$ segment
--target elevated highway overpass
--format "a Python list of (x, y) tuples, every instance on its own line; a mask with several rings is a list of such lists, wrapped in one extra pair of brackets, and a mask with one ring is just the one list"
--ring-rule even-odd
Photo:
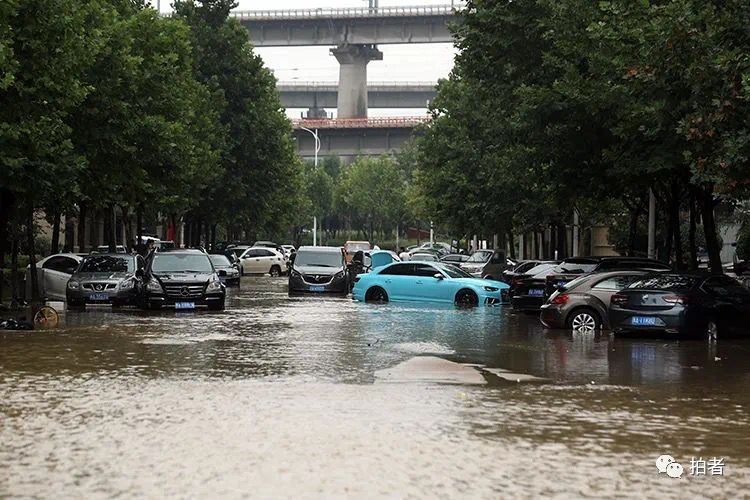
[[(368, 107), (377, 109), (392, 108), (426, 108), (436, 95), (436, 83), (432, 82), (367, 82)], [(338, 84), (331, 82), (280, 82), (276, 85), (280, 95), (282, 105), (286, 108), (336, 108), (338, 99)]]

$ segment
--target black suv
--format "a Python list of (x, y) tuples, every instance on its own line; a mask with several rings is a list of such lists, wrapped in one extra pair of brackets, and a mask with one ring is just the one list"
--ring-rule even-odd
[(206, 306), (210, 309), (217, 310), (223, 310), (225, 306), (226, 286), (220, 281), (220, 276), (226, 276), (226, 271), (221, 270), (217, 272), (207, 254), (198, 250), (176, 250), (160, 253), (156, 253), (147, 265), (144, 280), (142, 306), (153, 309), (158, 309), (164, 306), (171, 306), (178, 310), (185, 309), (193, 309), (197, 306)]

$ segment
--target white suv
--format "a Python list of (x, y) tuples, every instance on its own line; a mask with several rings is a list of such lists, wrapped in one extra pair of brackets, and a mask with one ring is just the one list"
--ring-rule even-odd
[(272, 276), (280, 276), (286, 269), (286, 264), (284, 256), (275, 249), (264, 247), (252, 247), (245, 250), (239, 257), (240, 270), (242, 275), (249, 274), (269, 274)]

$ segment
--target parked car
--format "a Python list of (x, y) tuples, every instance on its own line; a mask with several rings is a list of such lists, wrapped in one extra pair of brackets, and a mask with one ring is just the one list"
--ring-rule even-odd
[(388, 265), (394, 262), (400, 262), (400, 259), (396, 253), (389, 250), (375, 250), (365, 254), (365, 264), (370, 270), (377, 269), (386, 265)]
[(372, 247), (369, 241), (347, 241), (344, 245), (344, 249), (346, 257), (347, 263), (350, 262), (352, 258), (357, 251), (367, 252), (371, 250)]
[(117, 253), (90, 254), (83, 259), (67, 283), (66, 294), (68, 308), (84, 308), (88, 304), (110, 304), (114, 307), (139, 304), (143, 288), (144, 269), (146, 264), (144, 258), (140, 255), (132, 255)]
[(621, 270), (642, 270), (658, 272), (665, 272), (673, 270), (669, 264), (653, 259), (630, 257), (583, 257), (579, 258), (570, 258), (563, 261), (559, 267), (559, 271), (546, 276), (545, 296), (549, 297), (558, 287), (576, 278), (582, 274)]
[(210, 254), (209, 256), (210, 260), (217, 272), (221, 271), (225, 271), (226, 275), (220, 276), (220, 280), (228, 286), (239, 286), (241, 277), (238, 264), (232, 263), (225, 255), (219, 254)]
[(426, 250), (430, 251), (435, 252), (441, 257), (449, 254), (452, 252), (452, 248), (449, 244), (441, 242), (426, 242), (421, 244), (410, 250), (410, 253), (422, 253)]
[(226, 286), (221, 282), (220, 277), (226, 277), (226, 272), (222, 270), (217, 272), (207, 254), (194, 249), (185, 249), (155, 254), (146, 267), (141, 305), (153, 309), (158, 309), (165, 306), (170, 306), (178, 310), (189, 310), (194, 309), (198, 306), (204, 306), (214, 310), (223, 310), (225, 306)]
[(507, 267), (507, 259), (504, 251), (496, 249), (494, 250), (484, 250), (476, 250), (465, 262), (460, 265), (462, 269), (474, 277), (495, 280), (500, 280), (503, 272)]
[(608, 311), (611, 297), (616, 293), (625, 288), (635, 281), (651, 273), (647, 271), (612, 271), (584, 275), (561, 286), (548, 298), (545, 304), (541, 306), (540, 320), (546, 327), (556, 329), (569, 329), (585, 331), (591, 331), (609, 328)]
[(449, 254), (440, 258), (440, 262), (461, 266), (459, 265), (467, 260), (468, 260), (469, 256), (465, 254)]
[[(109, 253), (109, 246), (107, 245), (98, 245), (95, 251), (97, 253)], [(122, 254), (126, 254), (127, 250), (125, 246), (123, 245), (116, 245), (115, 248), (115, 253)]]
[(611, 297), (609, 312), (610, 322), (615, 333), (636, 332), (652, 335), (663, 334), (670, 336), (703, 336), (714, 340), (720, 337), (750, 334), (750, 291), (743, 287), (735, 280), (723, 275), (675, 274), (670, 273), (640, 279)]
[(249, 245), (241, 245), (231, 244), (233, 245), (228, 245), (223, 253), (231, 260), (233, 255), (235, 259), (238, 258), (248, 249), (252, 247)]
[(252, 247), (245, 250), (239, 257), (241, 275), (250, 274), (269, 274), (275, 277), (281, 276), (286, 270), (286, 263), (283, 255), (275, 249), (266, 247)]
[(502, 274), (501, 280), (505, 282), (510, 284), (513, 278), (517, 276), (521, 275), (543, 262), (538, 260), (524, 260), (519, 262), (511, 268), (505, 270)]
[[(65, 301), (66, 299), (67, 282), (85, 256), (85, 254), (61, 253), (54, 254), (40, 260), (36, 264), (39, 296), (48, 300)], [(30, 266), (27, 266), (25, 277), (25, 295), (27, 299), (31, 298), (31, 273)]]
[(346, 260), (344, 250), (340, 247), (310, 246), (301, 246), (295, 254), (290, 270), (288, 288), (290, 294), (305, 292), (348, 294), (350, 287)]
[(292, 253), (296, 252), (296, 247), (293, 245), (288, 244), (290, 245), (281, 245), (282, 248), (287, 259), (291, 256)]
[(256, 241), (253, 245), (253, 247), (259, 247), (270, 248), (275, 250), (281, 254), (282, 256), (286, 255), (283, 247), (282, 246), (270, 241)]
[(546, 300), (545, 296), (546, 276), (554, 272), (559, 262), (553, 261), (542, 263), (532, 268), (528, 272), (513, 278), (510, 285), (511, 304), (515, 310), (527, 312), (538, 312)]
[(475, 278), (455, 266), (436, 262), (418, 262), (410, 261), (391, 264), (355, 278), (353, 297), (357, 300), (365, 302), (410, 301), (453, 303), (463, 306), (494, 305), (503, 303), (503, 291), (508, 288), (507, 284), (491, 282)]
[(433, 253), (428, 253), (418, 252), (411, 255), (410, 261), (434, 262), (439, 262), (439, 256)]

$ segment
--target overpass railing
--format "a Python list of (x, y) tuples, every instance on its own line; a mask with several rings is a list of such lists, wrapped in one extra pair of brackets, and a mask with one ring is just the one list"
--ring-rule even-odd
[(229, 15), (242, 21), (271, 21), (278, 20), (348, 18), (377, 17), (401, 17), (422, 16), (453, 15), (455, 11), (465, 8), (465, 2), (457, 1), (450, 4), (411, 6), (394, 6), (371, 8), (362, 8), (358, 7), (348, 8), (328, 8), (304, 9), (231, 11)]
[(293, 129), (299, 129), (303, 127), (311, 129), (351, 129), (374, 128), (412, 128), (430, 121), (430, 117), (426, 116), (415, 116), (411, 117), (388, 117), (372, 118), (350, 119), (292, 119)]
[[(434, 90), (437, 86), (437, 82), (433, 81), (408, 81), (404, 82), (396, 81), (368, 81), (367, 84), (368, 89), (376, 89), (380, 88), (389, 89), (427, 89)], [(339, 82), (325, 81), (277, 81), (277, 88), (301, 90), (338, 89)]]

